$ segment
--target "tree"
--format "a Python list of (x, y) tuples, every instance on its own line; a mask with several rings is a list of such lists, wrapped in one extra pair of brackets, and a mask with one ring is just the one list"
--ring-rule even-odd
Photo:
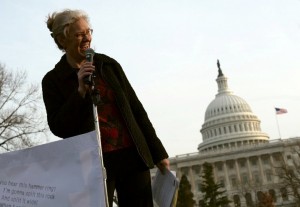
[(257, 207), (275, 207), (274, 202), (272, 196), (268, 193), (267, 192), (265, 193), (262, 192)]
[[(247, 207), (252, 207), (256, 206), (257, 202), (257, 192), (261, 187), (261, 182), (260, 184), (257, 180), (256, 182), (252, 179), (250, 178), (247, 182), (243, 182), (243, 184), (239, 179), (237, 182), (237, 189), (239, 193), (238, 194), (243, 196), (245, 198)], [(255, 192), (256, 195), (255, 195), (253, 199), (252, 196), (251, 192)]]
[(222, 184), (214, 182), (213, 168), (212, 165), (208, 163), (204, 163), (203, 166), (203, 173), (201, 177), (202, 178), (201, 185), (201, 191), (204, 195), (203, 199), (199, 201), (199, 206), (204, 207), (216, 207), (227, 206), (227, 205), (232, 202), (227, 198), (226, 194), (225, 196), (226, 191), (220, 189), (223, 187)]
[(291, 145), (290, 150), (290, 154), (287, 155), (288, 158), (286, 160), (283, 154), (281, 154), (278, 157), (279, 162), (275, 165), (273, 166), (275, 169), (276, 174), (280, 179), (280, 183), (282, 191), (286, 191), (286, 196), (289, 195), (293, 196), (296, 204), (300, 207), (300, 164), (299, 160), (300, 154), (300, 141), (298, 140), (297, 140)]
[(182, 175), (179, 185), (177, 201), (177, 203), (176, 207), (193, 207), (195, 203), (195, 200), (193, 200), (193, 194), (191, 191), (191, 186), (188, 180), (186, 175)]
[(0, 139), (0, 151), (10, 151), (33, 146), (39, 142), (36, 136), (41, 134), (45, 135), (47, 128), (45, 121), (39, 110), (40, 109), (39, 102), (41, 97), (38, 85), (34, 85), (32, 84), (28, 86), (25, 85), (27, 76), (26, 72), (10, 72), (6, 70), (4, 65), (0, 64)]

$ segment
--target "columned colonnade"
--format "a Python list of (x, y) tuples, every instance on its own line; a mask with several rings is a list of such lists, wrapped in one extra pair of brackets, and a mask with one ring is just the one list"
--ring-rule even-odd
[[(257, 194), (259, 191), (264, 192), (268, 192), (272, 191), (275, 193), (277, 201), (281, 199), (280, 189), (275, 189), (273, 184), (279, 182), (279, 178), (275, 176), (276, 174), (274, 167), (281, 157), (281, 152), (277, 152), (258, 154), (243, 152), (244, 157), (240, 154), (235, 158), (232, 154), (228, 156), (219, 156), (216, 158), (211, 158), (206, 161), (212, 164), (213, 164), (214, 170), (215, 181), (223, 183), (230, 199), (233, 200), (234, 195), (238, 195), (241, 202), (242, 206), (246, 206), (246, 199), (245, 197), (246, 193), (250, 194), (253, 202), (257, 201)], [(200, 184), (200, 178), (202, 171), (202, 165), (206, 160), (199, 159), (199, 161), (187, 162), (181, 167), (177, 171), (179, 179), (184, 173), (187, 176), (191, 185), (192, 191), (197, 199), (196, 203), (201, 199)]]

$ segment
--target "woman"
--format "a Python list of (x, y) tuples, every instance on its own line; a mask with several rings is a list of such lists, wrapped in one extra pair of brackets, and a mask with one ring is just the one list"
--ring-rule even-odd
[(47, 73), (42, 81), (43, 97), (46, 108), (48, 124), (53, 134), (62, 138), (66, 138), (85, 133), (95, 129), (93, 118), (93, 105), (90, 92), (90, 86), (85, 83), (84, 78), (96, 73), (95, 86), (100, 91), (101, 103), (97, 108), (99, 120), (104, 163), (107, 173), (107, 188), (110, 207), (112, 206), (113, 194), (116, 189), (120, 207), (147, 207), (153, 206), (152, 202), (150, 170), (155, 165), (163, 172), (169, 166), (168, 155), (157, 135), (143, 107), (126, 77), (119, 63), (113, 59), (103, 54), (95, 54), (93, 63), (86, 61), (85, 52), (91, 46), (92, 36), (92, 30), (90, 26), (88, 17), (83, 11), (75, 10), (65, 10), (61, 12), (55, 12), (48, 17), (47, 24), (53, 38), (59, 49), (66, 52), (52, 70)]

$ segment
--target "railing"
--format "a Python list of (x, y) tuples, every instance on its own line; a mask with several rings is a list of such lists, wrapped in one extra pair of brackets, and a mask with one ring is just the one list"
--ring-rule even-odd
[(170, 160), (180, 160), (185, 159), (188, 157), (205, 157), (222, 153), (226, 153), (236, 151), (234, 152), (240, 151), (244, 151), (249, 149), (253, 149), (254, 146), (256, 149), (265, 148), (266, 146), (271, 147), (278, 145), (289, 144), (297, 142), (297, 141), (300, 142), (300, 137), (292, 137), (294, 138), (284, 139), (277, 139), (269, 140), (269, 142), (267, 143), (256, 143), (244, 145), (236, 146), (230, 146), (227, 148), (218, 149), (214, 149), (209, 151), (201, 152), (195, 152), (184, 154), (174, 156), (176, 157), (171, 157)]

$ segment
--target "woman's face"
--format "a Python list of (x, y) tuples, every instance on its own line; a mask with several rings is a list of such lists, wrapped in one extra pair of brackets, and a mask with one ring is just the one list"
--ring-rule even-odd
[(72, 57), (75, 60), (81, 61), (86, 58), (85, 57), (85, 50), (89, 48), (91, 43), (92, 38), (91, 33), (92, 35), (92, 31), (87, 22), (83, 19), (79, 19), (79, 20), (75, 22), (69, 26), (69, 32), (65, 40), (65, 50), (68, 56)]

